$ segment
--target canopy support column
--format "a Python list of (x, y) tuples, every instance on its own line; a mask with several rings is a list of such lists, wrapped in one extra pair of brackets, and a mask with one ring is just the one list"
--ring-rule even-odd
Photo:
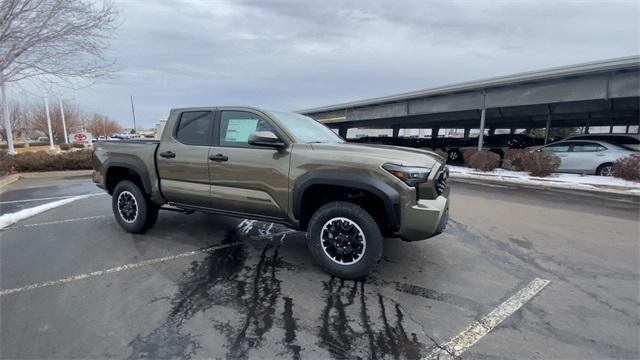
[(437, 139), (440, 128), (439, 126), (434, 126), (431, 131), (431, 136), (433, 139)]
[(478, 151), (482, 151), (483, 147), (483, 142), (485, 126), (485, 122), (486, 110), (483, 105), (483, 107), (481, 111), (481, 114), (480, 123), (478, 141)]
[(392, 136), (393, 138), (397, 138), (399, 136), (399, 132), (400, 126), (398, 125), (394, 125), (392, 128)]
[(546, 121), (545, 130), (544, 144), (546, 145), (548, 143), (550, 130), (551, 120), (551, 114), (548, 114)]

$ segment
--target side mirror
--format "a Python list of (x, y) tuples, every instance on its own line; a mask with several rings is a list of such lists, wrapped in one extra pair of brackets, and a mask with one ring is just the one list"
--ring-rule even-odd
[(250, 134), (248, 140), (248, 144), (256, 146), (269, 147), (279, 149), (285, 148), (286, 144), (276, 136), (273, 132), (269, 131), (257, 131)]

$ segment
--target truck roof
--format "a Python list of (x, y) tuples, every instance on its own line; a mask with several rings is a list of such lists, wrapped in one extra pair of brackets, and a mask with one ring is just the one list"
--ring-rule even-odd
[(267, 112), (268, 110), (256, 107), (250, 106), (200, 106), (198, 107), (190, 107), (172, 108), (169, 112), (180, 111), (198, 111), (209, 110), (226, 109), (249, 110), (251, 110), (263, 112)]

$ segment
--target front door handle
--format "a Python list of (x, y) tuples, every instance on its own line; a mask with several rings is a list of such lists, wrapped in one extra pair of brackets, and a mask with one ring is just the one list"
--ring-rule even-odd
[(226, 156), (221, 154), (217, 154), (215, 155), (211, 155), (209, 156), (209, 160), (219, 162), (223, 162), (228, 161), (228, 156)]
[(170, 151), (166, 151), (159, 154), (159, 155), (164, 158), (175, 158), (176, 156), (176, 154), (174, 152)]

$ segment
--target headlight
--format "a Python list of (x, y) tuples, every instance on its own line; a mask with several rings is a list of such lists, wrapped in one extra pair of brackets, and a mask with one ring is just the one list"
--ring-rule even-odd
[(410, 167), (402, 166), (394, 164), (387, 163), (382, 166), (385, 170), (403, 181), (410, 186), (414, 186), (417, 184), (428, 181), (427, 180), (431, 169), (427, 168), (419, 167)]

